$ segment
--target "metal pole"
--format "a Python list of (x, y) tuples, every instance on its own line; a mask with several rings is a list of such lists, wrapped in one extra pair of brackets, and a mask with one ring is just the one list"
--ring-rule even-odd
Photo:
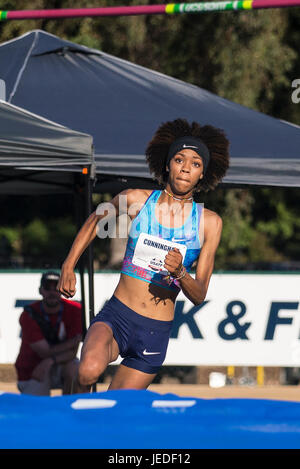
[[(87, 329), (86, 324), (86, 308), (85, 293), (84, 274), (85, 260), (84, 256), (81, 256), (78, 262), (78, 266), (80, 277), (81, 296), (82, 314), (82, 331), (83, 341), (86, 334)], [(76, 192), (74, 196), (75, 208), (75, 216), (77, 231), (81, 228), (84, 220), (83, 209), (83, 199), (82, 194)]]
[[(93, 246), (91, 242), (87, 249), (87, 262), (89, 285), (89, 317), (90, 323), (94, 317), (94, 283), (93, 278), (94, 274), (93, 261)], [(89, 166), (85, 175), (85, 199), (86, 217), (87, 219), (92, 212), (92, 186), (91, 173), (90, 175), (91, 170), (90, 166)]]
[[(88, 273), (89, 295), (89, 320), (90, 324), (94, 316), (94, 282), (93, 251), (93, 246), (91, 242), (87, 249), (87, 261)], [(84, 172), (85, 180), (85, 198), (86, 218), (88, 218), (91, 213), (93, 208), (92, 203), (92, 188), (91, 169), (91, 165), (86, 168), (86, 172)], [(97, 383), (92, 384), (92, 391), (95, 392), (97, 391)]]

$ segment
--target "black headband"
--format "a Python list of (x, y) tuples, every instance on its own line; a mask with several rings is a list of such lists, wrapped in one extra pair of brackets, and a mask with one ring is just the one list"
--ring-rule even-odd
[(182, 137), (177, 139), (171, 144), (169, 149), (167, 158), (166, 165), (168, 165), (170, 161), (176, 153), (183, 149), (190, 149), (194, 151), (202, 158), (203, 164), (203, 175), (206, 171), (210, 160), (210, 155), (208, 147), (198, 138), (190, 136)]

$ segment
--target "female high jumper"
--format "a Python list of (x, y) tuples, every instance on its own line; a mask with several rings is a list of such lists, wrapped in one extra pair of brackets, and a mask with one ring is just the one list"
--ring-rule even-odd
[[(229, 166), (229, 142), (223, 131), (210, 125), (201, 125), (195, 122), (190, 124), (183, 118), (161, 124), (146, 148), (146, 157), (150, 171), (161, 185), (162, 190), (128, 189), (115, 196), (111, 201), (117, 215), (121, 215), (120, 199), (125, 197), (128, 215), (132, 221), (119, 281), (112, 296), (90, 324), (82, 347), (78, 375), (75, 381), (74, 392), (88, 392), (110, 363), (116, 360), (120, 354), (123, 359), (113, 377), (108, 389), (146, 389), (153, 380), (164, 361), (171, 331), (176, 299), (180, 290), (195, 305), (201, 304), (205, 298), (214, 266), (215, 254), (221, 238), (222, 220), (218, 214), (193, 201), (194, 192), (213, 190), (223, 178)], [(76, 280), (74, 269), (81, 255), (97, 235), (100, 221), (108, 216), (108, 210), (100, 211), (101, 205), (90, 215), (78, 233), (67, 257), (63, 264), (58, 288), (62, 295), (68, 298), (74, 297)], [(195, 264), (195, 279), (188, 272)]]

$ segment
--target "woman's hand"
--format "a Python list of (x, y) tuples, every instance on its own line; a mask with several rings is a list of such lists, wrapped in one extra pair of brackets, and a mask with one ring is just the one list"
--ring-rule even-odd
[(165, 262), (164, 266), (168, 271), (172, 277), (176, 277), (180, 274), (182, 267), (182, 260), (183, 258), (178, 248), (173, 248), (173, 249), (169, 251), (165, 258)]
[(74, 296), (76, 292), (76, 287), (75, 289), (76, 281), (76, 277), (73, 269), (70, 269), (63, 266), (62, 269), (60, 279), (57, 288), (64, 297), (69, 298)]

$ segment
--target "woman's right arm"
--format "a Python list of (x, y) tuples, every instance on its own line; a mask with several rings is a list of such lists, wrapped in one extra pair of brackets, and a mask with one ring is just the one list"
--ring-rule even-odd
[[(87, 219), (79, 231), (62, 266), (60, 280), (58, 285), (58, 289), (63, 296), (67, 298), (73, 297), (76, 292), (76, 278), (74, 270), (79, 259), (86, 249), (95, 238), (97, 234), (97, 226), (100, 220), (109, 214), (109, 210), (99, 210), (100, 204), (97, 208)], [(114, 213), (117, 217), (119, 214), (119, 199), (120, 195), (124, 195), (127, 191), (124, 191), (113, 198), (109, 203), (113, 205), (115, 209)], [(101, 214), (97, 213), (101, 212)]]
[(96, 236), (96, 230), (100, 217), (94, 211), (88, 218), (83, 225), (78, 233), (64, 262), (61, 269), (61, 274), (60, 279), (58, 285), (58, 289), (63, 296), (67, 298), (73, 297), (76, 292), (75, 284), (76, 286), (76, 278), (74, 270), (78, 261), (82, 254), (88, 246), (93, 240)]
[[(69, 298), (74, 296), (76, 292), (76, 278), (74, 270), (79, 259), (88, 246), (95, 238), (97, 234), (97, 226), (100, 220), (105, 217), (109, 217), (109, 210), (104, 209), (107, 203), (103, 203), (98, 206), (96, 211), (91, 214), (80, 229), (62, 266), (60, 280), (58, 285), (58, 289), (64, 297)], [(141, 192), (145, 192), (138, 189), (128, 189), (116, 195), (108, 204), (114, 205), (113, 216), (121, 215), (120, 208), (124, 207), (125, 212), (129, 208), (130, 204), (134, 203), (141, 198)], [(126, 201), (124, 204), (124, 195), (126, 197)]]

